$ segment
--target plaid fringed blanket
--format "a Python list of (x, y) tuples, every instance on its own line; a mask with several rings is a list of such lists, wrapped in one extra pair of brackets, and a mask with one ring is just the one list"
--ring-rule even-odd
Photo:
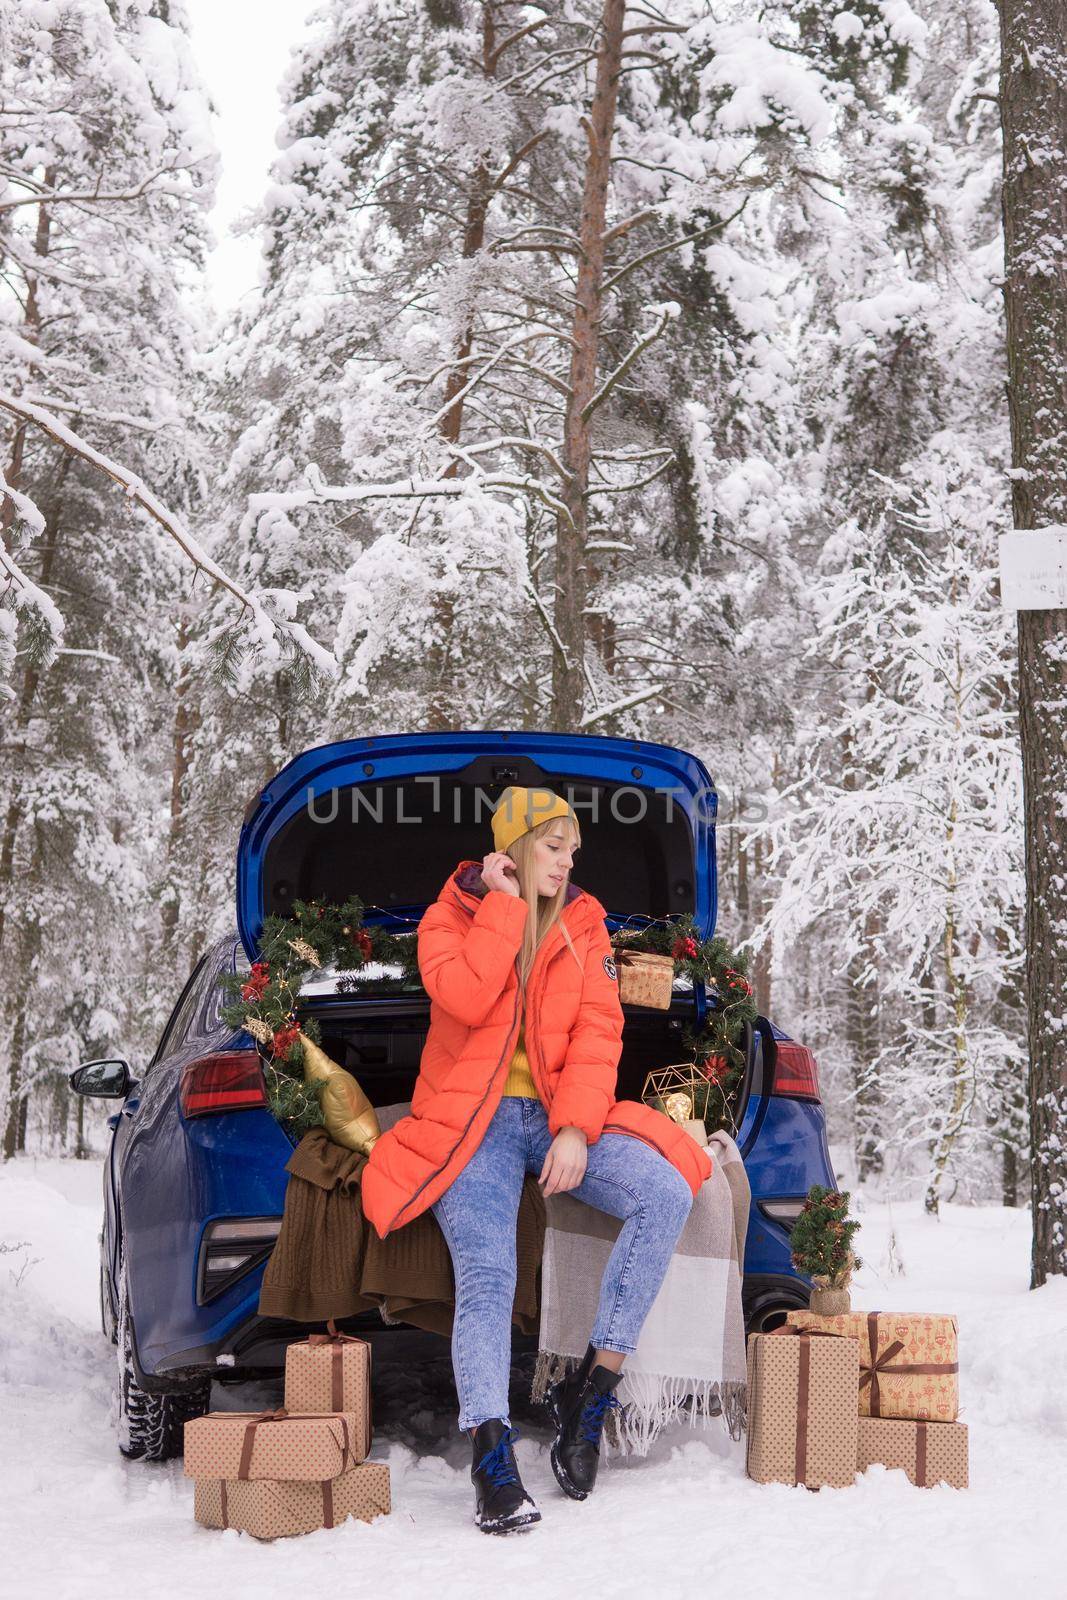
[[(733, 1438), (741, 1438), (746, 1415), (746, 1356), (741, 1291), (742, 1266), (750, 1203), (750, 1188), (737, 1146), (726, 1133), (715, 1133), (708, 1140), (714, 1170), (697, 1195), (659, 1293), (647, 1317), (635, 1353), (628, 1357), (617, 1393), (621, 1409), (610, 1413), (606, 1443), (623, 1453), (646, 1454), (662, 1427), (686, 1417), (691, 1424), (721, 1415)], [(581, 1361), (594, 1321), (602, 1272), (622, 1223), (565, 1193), (546, 1199), (547, 1218), (542, 1265), (540, 1344), (533, 1382), (533, 1400), (541, 1400), (549, 1384)]]

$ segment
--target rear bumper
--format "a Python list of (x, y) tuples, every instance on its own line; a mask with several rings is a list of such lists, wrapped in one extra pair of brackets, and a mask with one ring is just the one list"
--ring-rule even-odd
[[(148, 1393), (169, 1392), (208, 1377), (220, 1380), (270, 1378), (284, 1373), (286, 1351), (290, 1343), (306, 1339), (309, 1333), (325, 1331), (325, 1323), (305, 1323), (252, 1316), (218, 1341), (175, 1350), (158, 1359), (153, 1372), (144, 1371), (134, 1349), (134, 1364), (138, 1384)], [(402, 1325), (384, 1325), (376, 1309), (338, 1322), (339, 1329), (374, 1343), (383, 1338), (391, 1344), (415, 1335), (440, 1347), (441, 1337)]]
[[(304, 1324), (254, 1316), (216, 1344), (208, 1344), (174, 1352), (159, 1363), (156, 1373), (145, 1374), (134, 1356), (138, 1383), (149, 1393), (165, 1393), (209, 1377), (221, 1382), (279, 1378), (284, 1372), (286, 1350), (291, 1343), (306, 1339), (309, 1333), (325, 1331), (325, 1323)], [(440, 1335), (403, 1324), (383, 1324), (377, 1309), (337, 1322), (338, 1330), (367, 1340), (375, 1353), (379, 1348), (393, 1360), (416, 1361), (449, 1352), (449, 1341)], [(537, 1338), (513, 1332), (513, 1351), (536, 1351)]]

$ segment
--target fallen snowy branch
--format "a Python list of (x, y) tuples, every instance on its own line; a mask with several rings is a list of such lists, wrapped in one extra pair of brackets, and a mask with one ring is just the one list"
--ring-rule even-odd
[[(254, 594), (238, 585), (207, 553), (172, 512), (151, 491), (139, 477), (96, 450), (51, 413), (15, 395), (0, 390), (0, 407), (26, 422), (33, 422), (64, 448), (111, 478), (123, 491), (126, 497), (146, 511), (172, 538), (194, 566), (226, 590), (251, 613), (253, 628), (261, 647), (274, 656), (279, 636), (285, 636), (296, 648), (309, 655), (321, 671), (336, 675), (336, 659), (295, 623), (272, 617)], [(32, 584), (6, 551), (0, 548), (0, 566), (7, 574), (7, 588), (13, 585), (26, 603), (34, 606), (51, 621), (59, 619), (51, 600)], [(19, 513), (38, 532), (44, 526), (39, 512), (26, 497), (5, 486), (3, 492), (12, 498)]]

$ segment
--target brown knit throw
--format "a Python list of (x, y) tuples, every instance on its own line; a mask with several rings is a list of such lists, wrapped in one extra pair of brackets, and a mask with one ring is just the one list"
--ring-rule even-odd
[[(344, 1318), (378, 1307), (385, 1323), (401, 1322), (448, 1336), (453, 1326), (454, 1282), (449, 1249), (434, 1215), (428, 1210), (381, 1240), (362, 1212), (360, 1180), (367, 1157), (336, 1144), (318, 1126), (306, 1133), (285, 1167), (289, 1175), (281, 1230), (264, 1274), (258, 1309), (261, 1315), (312, 1323)], [(539, 1331), (539, 1274), (545, 1231), (545, 1204), (535, 1177), (525, 1176), (516, 1225), (518, 1270), (512, 1321), (525, 1334)]]

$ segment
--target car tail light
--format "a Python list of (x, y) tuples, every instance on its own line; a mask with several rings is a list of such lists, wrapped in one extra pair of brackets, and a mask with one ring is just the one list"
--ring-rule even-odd
[(764, 1201), (758, 1201), (759, 1209), (768, 1217), (783, 1227), (787, 1232), (791, 1231), (805, 1204), (805, 1197)]
[(267, 1102), (262, 1070), (258, 1053), (254, 1050), (235, 1050), (202, 1057), (186, 1066), (181, 1077), (179, 1096), (182, 1114), (186, 1119), (204, 1115), (265, 1106)]
[(208, 1224), (201, 1242), (198, 1272), (197, 1299), (200, 1305), (215, 1298), (239, 1278), (265, 1259), (272, 1250), (281, 1226), (281, 1217), (224, 1218)]
[(814, 1056), (810, 1049), (793, 1041), (778, 1040), (776, 1050), (776, 1058), (772, 1094), (816, 1101), (820, 1099), (817, 1064)]

